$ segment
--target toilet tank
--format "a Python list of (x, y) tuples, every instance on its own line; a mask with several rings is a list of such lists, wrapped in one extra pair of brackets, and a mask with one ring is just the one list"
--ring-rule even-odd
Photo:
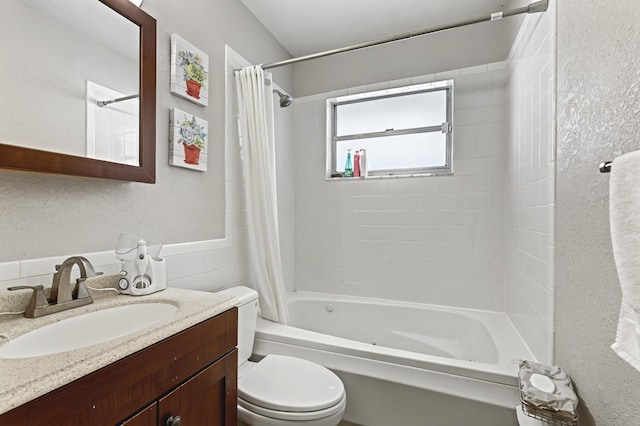
[(219, 291), (218, 293), (233, 296), (239, 300), (238, 309), (238, 365), (241, 365), (249, 359), (252, 353), (256, 328), (256, 324), (258, 312), (258, 293), (253, 289), (242, 286), (238, 286)]

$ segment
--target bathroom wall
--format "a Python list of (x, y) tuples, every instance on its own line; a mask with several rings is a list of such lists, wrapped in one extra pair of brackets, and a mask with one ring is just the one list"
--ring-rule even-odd
[[(187, 0), (179, 2), (156, 0), (145, 2), (143, 9), (158, 20), (157, 61), (157, 181), (155, 185), (18, 172), (0, 171), (0, 262), (6, 262), (111, 250), (115, 247), (119, 232), (141, 232), (146, 236), (170, 245), (225, 238), (225, 161), (224, 147), (225, 125), (225, 44), (231, 45), (251, 61), (258, 63), (283, 59), (290, 56), (240, 2), (235, 0)], [(177, 33), (210, 55), (210, 106), (204, 108), (169, 93), (170, 61), (170, 35)], [(168, 166), (169, 136), (169, 110), (173, 106), (208, 120), (210, 132), (210, 149), (208, 171), (204, 173)], [(288, 91), (292, 85), (291, 69), (274, 70), (275, 80)]]
[(572, 378), (581, 396), (580, 426), (615, 426), (640, 424), (640, 373), (621, 360), (610, 348), (614, 340), (620, 305), (621, 295), (611, 247), (608, 214), (609, 176), (598, 172), (598, 164), (623, 154), (640, 149), (640, 118), (638, 111), (640, 104), (640, 55), (637, 50), (640, 45), (640, 3), (636, 0), (622, 0), (612, 3), (605, 0), (563, 0), (558, 2), (558, 109), (555, 268), (556, 361)]
[(508, 108), (509, 124), (506, 168), (507, 186), (506, 312), (539, 361), (548, 364), (553, 362), (553, 288), (555, 169), (555, 114), (556, 2), (552, 0), (547, 11), (542, 14), (526, 15), (509, 57), (509, 93)]
[[(247, 63), (227, 46), (225, 62), (225, 110), (231, 112), (225, 114), (225, 200), (225, 238), (164, 245), (160, 254), (167, 262), (168, 286), (209, 291), (234, 285), (250, 285), (249, 262), (248, 256), (245, 194), (242, 179), (242, 169), (239, 148), (237, 141), (237, 126), (235, 110), (235, 94), (233, 83), (233, 70)], [(0, 263), (0, 290), (17, 285), (43, 285), (47, 287), (51, 285), (55, 265), (62, 262), (66, 256), (52, 257), (5, 262)], [(115, 245), (111, 250), (78, 253), (87, 257), (98, 271), (107, 274), (118, 274), (120, 267), (114, 253)]]
[[(295, 178), (295, 289), (441, 304), (502, 311), (504, 306), (505, 179), (504, 175), (505, 113), (507, 70), (505, 62), (499, 62), (407, 79), (383, 82), (299, 98), (294, 102)], [(369, 178), (365, 180), (325, 180), (326, 98), (371, 90), (377, 90), (444, 79), (454, 79), (454, 139), (453, 176), (401, 178)]]
[[(246, 205), (242, 166), (238, 141), (236, 95), (233, 71), (249, 64), (246, 60), (227, 45), (225, 51), (225, 203), (225, 238), (163, 245), (161, 255), (167, 263), (168, 286), (198, 290), (210, 291), (237, 285), (253, 286), (247, 243)], [(291, 162), (292, 142), (290, 135), (292, 114), (291, 109), (276, 108), (275, 112), (276, 124), (275, 136), (279, 148), (277, 152), (278, 183), (283, 190), (278, 195), (278, 206), (280, 214), (280, 238), (283, 257), (283, 271), (287, 289), (293, 292), (293, 190), (286, 187), (293, 184), (293, 169), (286, 167)], [(51, 285), (55, 265), (61, 263), (66, 256), (58, 256), (18, 261), (0, 262), (0, 291), (15, 285)], [(98, 272), (114, 274), (119, 272), (120, 268), (113, 249), (97, 252), (77, 252), (90, 260)], [(278, 97), (274, 95), (274, 103), (278, 103)]]

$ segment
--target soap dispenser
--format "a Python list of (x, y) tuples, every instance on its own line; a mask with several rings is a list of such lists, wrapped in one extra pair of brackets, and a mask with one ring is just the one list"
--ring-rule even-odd
[(344, 176), (347, 177), (353, 177), (353, 169), (351, 155), (351, 151), (352, 150), (348, 149), (346, 162), (345, 167)]

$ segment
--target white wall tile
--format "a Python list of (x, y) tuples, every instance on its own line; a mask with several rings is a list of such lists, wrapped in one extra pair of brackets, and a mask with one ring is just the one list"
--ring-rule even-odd
[(436, 73), (436, 80), (442, 80), (453, 79), (461, 76), (460, 70), (452, 70), (450, 71)]
[(555, 92), (549, 89), (549, 80), (554, 80), (553, 57), (555, 38), (555, 28), (546, 20), (533, 25), (532, 17), (527, 17), (511, 53), (509, 68), (508, 141), (506, 157), (507, 171), (506, 203), (507, 221), (507, 282), (505, 308), (510, 318), (538, 359), (545, 363), (551, 363), (552, 341), (553, 307), (553, 245), (554, 225), (553, 221), (554, 191), (554, 168), (555, 148), (552, 144), (550, 135), (555, 135)]
[(388, 82), (388, 86), (390, 89), (393, 88), (402, 87), (407, 86), (412, 84), (412, 82), (411, 78), (403, 78), (405, 79), (401, 79), (393, 80)]
[(462, 76), (466, 75), (482, 73), (486, 73), (488, 70), (488, 64), (483, 64), (485, 65), (481, 65), (470, 67), (460, 69), (460, 73)]
[[(505, 190), (505, 126), (506, 114), (504, 82), (495, 84), (492, 72), (506, 71), (507, 63), (497, 63), (489, 71), (489, 65), (412, 78), (411, 83), (454, 78), (454, 176), (356, 181), (324, 181), (325, 126), (309, 126), (319, 114), (324, 114), (324, 97), (315, 97), (294, 110), (294, 134), (307, 141), (312, 140), (320, 156), (308, 157), (309, 149), (296, 147), (296, 162), (318, 162), (318, 177), (309, 172), (311, 163), (296, 169), (295, 257), (296, 289), (397, 299), (488, 309), (504, 308), (505, 229), (504, 198), (495, 194)], [(381, 82), (368, 87), (379, 88), (410, 84), (406, 80), (399, 82)]]
[(20, 261), (20, 277), (23, 278), (42, 275), (51, 274), (55, 273), (55, 265), (61, 264), (65, 259), (64, 255), (59, 257), (52, 257), (37, 259), (32, 259)]
[(4, 262), (0, 263), (0, 281), (6, 281), (18, 279), (20, 276), (20, 262), (16, 261), (11, 262)]
[(411, 84), (421, 84), (436, 81), (436, 75), (434, 74), (429, 74), (427, 75), (419, 76), (411, 78)]

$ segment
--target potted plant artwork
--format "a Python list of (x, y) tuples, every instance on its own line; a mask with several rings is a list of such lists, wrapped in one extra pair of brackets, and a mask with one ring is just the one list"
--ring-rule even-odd
[(200, 100), (200, 90), (205, 87), (205, 82), (207, 78), (207, 72), (202, 62), (202, 57), (196, 53), (178, 50), (178, 56), (181, 60), (180, 67), (182, 67), (184, 79), (186, 83), (186, 93), (190, 96)]
[(208, 122), (201, 118), (173, 107), (170, 111), (170, 141), (169, 164), (172, 166), (184, 168), (202, 172), (207, 171), (208, 155)]
[(193, 115), (191, 119), (186, 119), (179, 124), (179, 138), (176, 143), (183, 145), (185, 158), (184, 163), (192, 165), (199, 165), (200, 153), (205, 149), (207, 133), (206, 134), (205, 129), (196, 122), (196, 117)]
[(209, 56), (203, 51), (176, 34), (172, 34), (171, 39), (171, 74), (170, 89), (172, 94), (183, 98), (202, 106), (208, 106), (209, 90), (208, 92), (209, 64)]

